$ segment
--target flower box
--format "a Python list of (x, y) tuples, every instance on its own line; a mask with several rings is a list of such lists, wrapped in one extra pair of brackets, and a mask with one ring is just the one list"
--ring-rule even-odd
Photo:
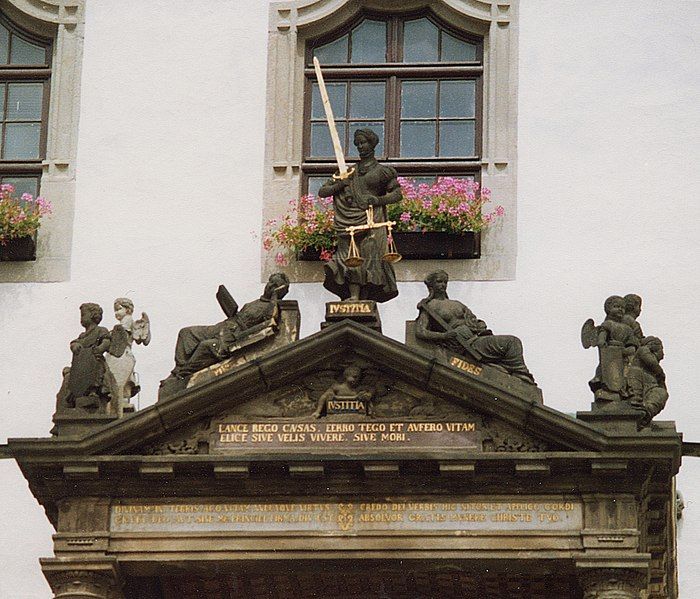
[(299, 261), (320, 261), (320, 254), (321, 250), (311, 247), (309, 247), (296, 253), (296, 259)]
[[(480, 259), (481, 240), (479, 232), (468, 231), (461, 234), (442, 232), (394, 232), (393, 237), (399, 252), (403, 259), (412, 260), (443, 259)], [(310, 247), (296, 253), (296, 259), (300, 261), (320, 261), (320, 250)]]
[(467, 231), (460, 234), (441, 232), (394, 232), (393, 236), (398, 252), (404, 259), (415, 260), (438, 259), (476, 259), (480, 257), (481, 241), (479, 232)]
[(36, 237), (28, 236), (23, 237), (15, 238), (7, 241), (4, 245), (0, 243), (0, 261), (6, 262), (17, 261), (31, 261), (36, 260)]

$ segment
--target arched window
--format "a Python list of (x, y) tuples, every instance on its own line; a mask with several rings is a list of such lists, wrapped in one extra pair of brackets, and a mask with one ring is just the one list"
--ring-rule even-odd
[(335, 170), (335, 159), (312, 62), (313, 55), (318, 58), (322, 66), (337, 126), (346, 157), (357, 158), (352, 141), (354, 129), (371, 128), (382, 139), (376, 150), (377, 156), (395, 167), (401, 175), (432, 181), (436, 176), (478, 177), (481, 166), (481, 106), (483, 63), (483, 38), (454, 29), (428, 12), (418, 14), (387, 16), (364, 14), (343, 29), (322, 38), (309, 40), (306, 45), (304, 143), (302, 168), (304, 176), (303, 186), (314, 194), (325, 178)]
[(42, 39), (23, 31), (0, 13), (0, 181), (15, 185), (18, 195), (27, 192), (35, 196), (39, 194), (39, 184), (42, 172), (42, 162), (45, 158), (52, 56), (52, 43), (50, 39)]

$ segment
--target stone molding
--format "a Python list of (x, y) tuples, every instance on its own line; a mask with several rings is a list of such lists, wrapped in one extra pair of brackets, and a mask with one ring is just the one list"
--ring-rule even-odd
[(0, 0), (0, 8), (25, 29), (53, 39), (53, 52), (47, 146), (41, 182), (41, 194), (52, 201), (55, 214), (43, 221), (38, 237), (37, 260), (33, 262), (4, 262), (0, 268), (0, 282), (39, 282), (64, 281), (70, 279), (70, 267), (75, 198), (75, 178), (80, 102), (80, 86), (83, 52), (85, 0)]
[(40, 559), (43, 572), (54, 594), (54, 599), (123, 599), (116, 562), (115, 558), (105, 558), (74, 560), (65, 560), (57, 558)]
[[(435, 14), (463, 29), (484, 37), (484, 62), (482, 183), (493, 191), (493, 198), (506, 209), (504, 221), (482, 234), (482, 256), (479, 260), (419, 261), (402, 261), (396, 265), (397, 278), (402, 281), (422, 281), (427, 273), (438, 268), (446, 269), (452, 280), (510, 280), (515, 278), (516, 247), (516, 226), (518, 27), (518, 0), (288, 0), (271, 3), (269, 14), (265, 157), (264, 166), (263, 215), (264, 221), (277, 217), (285, 210), (288, 200), (299, 196), (301, 176), (304, 91), (304, 50), (307, 39), (328, 33), (354, 17), (363, 9), (381, 12), (403, 12), (429, 7)], [(322, 277), (321, 264), (293, 261), (285, 272), (296, 282), (320, 281)], [(263, 251), (262, 280), (277, 269), (273, 256)]]
[(639, 570), (608, 568), (597, 568), (599, 569), (580, 570), (578, 574), (583, 593), (583, 599), (643, 599), (642, 590), (646, 591), (647, 574)]

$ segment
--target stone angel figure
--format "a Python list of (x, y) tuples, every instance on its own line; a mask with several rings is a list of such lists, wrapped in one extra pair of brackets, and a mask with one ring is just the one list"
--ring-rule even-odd
[(626, 367), (639, 344), (637, 337), (631, 326), (624, 321), (625, 309), (625, 299), (619, 296), (611, 296), (604, 302), (605, 320), (597, 327), (592, 319), (588, 319), (584, 324), (581, 332), (581, 339), (583, 348), (598, 347), (599, 353), (599, 363), (594, 378), (588, 383), (596, 399), (603, 401), (616, 401), (622, 399), (626, 394)]
[(134, 369), (136, 361), (132, 352), (132, 343), (148, 345), (151, 339), (150, 321), (146, 313), (142, 313), (141, 318), (135, 320), (133, 316), (134, 308), (133, 302), (127, 298), (117, 298), (114, 303), (115, 318), (118, 322), (111, 331), (111, 340), (109, 350), (105, 355), (106, 371), (105, 378), (111, 394), (111, 411), (121, 416), (125, 412), (133, 411), (134, 407), (129, 400), (137, 394), (140, 389), (135, 376)]

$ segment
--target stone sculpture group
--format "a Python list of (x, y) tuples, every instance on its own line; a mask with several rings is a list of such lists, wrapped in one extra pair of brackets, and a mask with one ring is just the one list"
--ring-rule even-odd
[(642, 298), (635, 294), (629, 294), (623, 297), (614, 295), (606, 299), (604, 306), (606, 317), (598, 327), (591, 318), (584, 323), (581, 336), (584, 348), (597, 347), (599, 352), (599, 363), (594, 378), (588, 383), (595, 396), (594, 407), (600, 410), (616, 411), (627, 408), (638, 411), (640, 415), (639, 424), (644, 427), (663, 409), (668, 399), (665, 374), (660, 364), (664, 356), (663, 345), (660, 339), (654, 336), (644, 336), (641, 326), (637, 320), (641, 313)]
[[(373, 155), (379, 137), (370, 129), (358, 129), (353, 136), (361, 160), (350, 170), (342, 168), (320, 188), (319, 195), (333, 198), (338, 246), (332, 260), (325, 265), (325, 287), (342, 301), (328, 304), (326, 327), (348, 318), (381, 332), (376, 302), (389, 301), (398, 294), (392, 262), (400, 259), (390, 241), (391, 223), (386, 220), (385, 205), (401, 200), (401, 192), (395, 169), (380, 164)], [(600, 359), (595, 376), (589, 383), (595, 397), (593, 411), (636, 412), (640, 429), (645, 426), (663, 409), (668, 398), (664, 372), (659, 363), (664, 358), (662, 342), (656, 337), (645, 337), (637, 320), (641, 312), (641, 297), (633, 294), (608, 298), (604, 305), (606, 317), (598, 327), (589, 319), (581, 329), (584, 348), (598, 347)], [(82, 333), (69, 344), (73, 355), (71, 367), (64, 369), (64, 382), (58, 395), (57, 414), (78, 410), (119, 415), (133, 409), (128, 400), (138, 392), (131, 343), (149, 344), (151, 327), (145, 313), (140, 320), (133, 320), (133, 302), (121, 297), (114, 304), (118, 324), (110, 331), (100, 325), (103, 310), (93, 302), (80, 306)], [(430, 294), (419, 303), (414, 330), (416, 340), (437, 358), (473, 377), (486, 367), (519, 382), (522, 388), (536, 389), (534, 379), (525, 363), (521, 339), (512, 335), (496, 335), (464, 303), (447, 297), (448, 274), (438, 269), (424, 279)], [(217, 324), (188, 326), (180, 330), (175, 349), (175, 365), (169, 376), (161, 382), (159, 400), (167, 399), (187, 387), (204, 370), (225, 362), (224, 372), (240, 363), (232, 359), (251, 346), (266, 348), (262, 341), (278, 334), (281, 300), (288, 294), (290, 282), (284, 273), (272, 273), (260, 298), (240, 308), (222, 285), (216, 296), (227, 318)], [(361, 401), (368, 415), (372, 415), (372, 394), (357, 388), (363, 370), (351, 364), (320, 397), (312, 416), (323, 417), (331, 400)]]

